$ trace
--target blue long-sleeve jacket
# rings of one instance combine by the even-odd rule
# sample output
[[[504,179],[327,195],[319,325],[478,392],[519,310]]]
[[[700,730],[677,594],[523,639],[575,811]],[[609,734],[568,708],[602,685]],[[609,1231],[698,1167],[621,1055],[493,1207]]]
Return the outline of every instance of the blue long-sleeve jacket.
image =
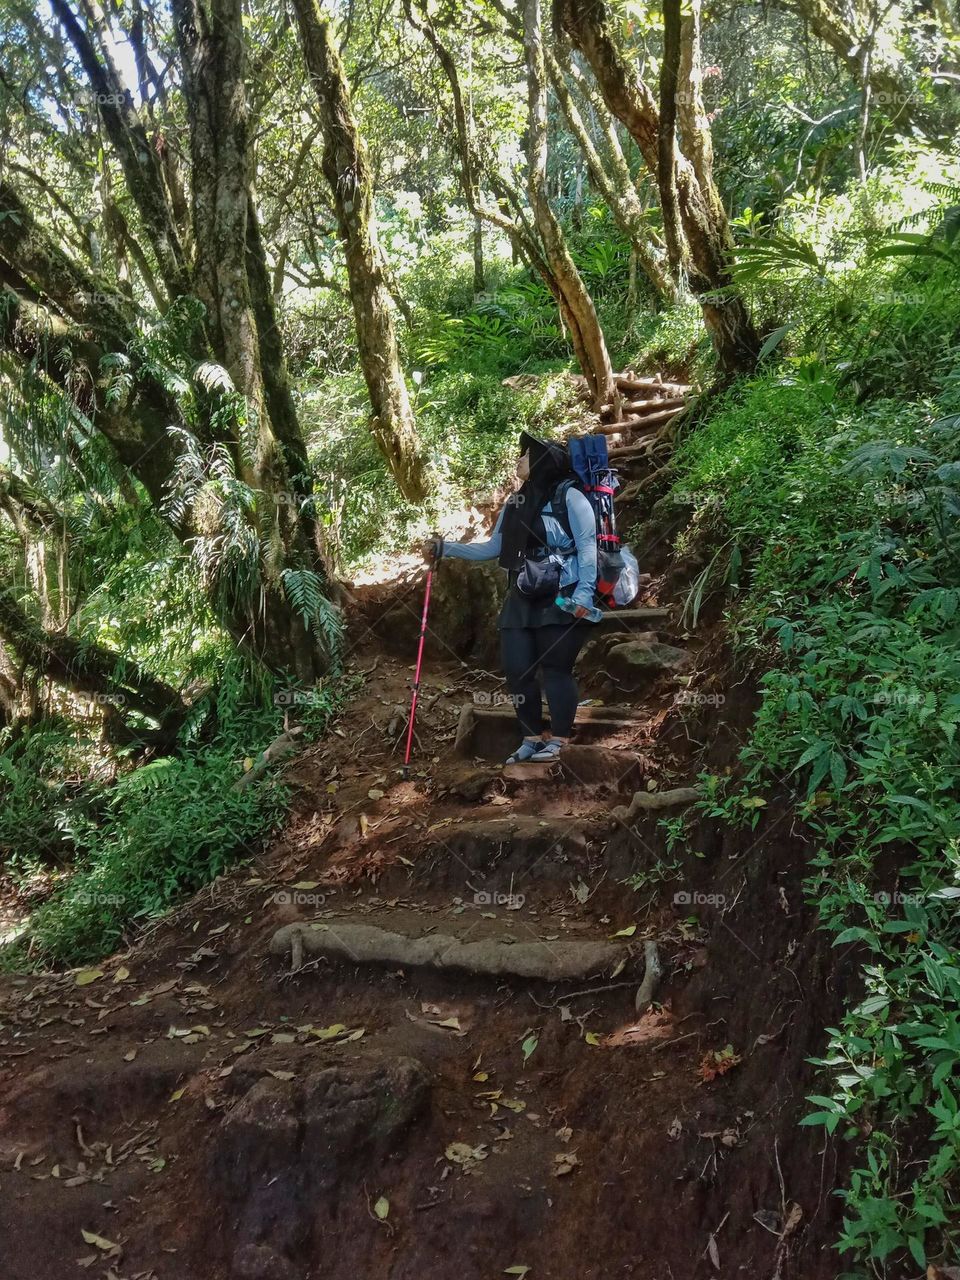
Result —
[[[560,583],[561,587],[577,582],[572,598],[575,604],[588,608],[593,607],[597,575],[596,519],[588,498],[576,488],[570,487],[565,494],[567,514],[573,538],[569,538],[560,522],[553,513],[552,505],[549,501],[542,510],[547,550],[564,557]],[[489,540],[469,543],[443,541],[443,556],[474,561],[497,559],[501,550],[501,530],[505,507],[500,512]]]

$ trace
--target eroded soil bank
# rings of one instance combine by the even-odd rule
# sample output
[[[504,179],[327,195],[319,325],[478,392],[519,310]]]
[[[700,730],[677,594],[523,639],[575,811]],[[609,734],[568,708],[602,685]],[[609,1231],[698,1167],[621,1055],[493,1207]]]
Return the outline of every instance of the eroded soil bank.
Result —
[[[426,667],[414,775],[404,783],[398,767],[410,667],[358,619],[354,666],[367,673],[364,690],[329,738],[288,766],[297,804],[283,839],[157,925],[129,951],[86,973],[3,978],[0,1044],[0,1225],[9,1280],[60,1280],[85,1274],[163,1280],[317,1280],[528,1275],[534,1280],[623,1276],[661,1280],[728,1274],[822,1280],[836,1275],[836,1156],[813,1131],[795,1128],[825,1027],[838,1015],[843,977],[801,900],[806,853],[786,807],[767,810],[755,831],[735,832],[703,818],[690,823],[692,858],[672,848],[667,827],[686,807],[648,799],[695,783],[698,771],[730,768],[753,709],[749,683],[740,683],[721,645],[683,636],[653,582],[642,604],[652,615],[595,639],[583,660],[584,711],[576,750],[560,768],[500,766],[511,731],[495,677],[447,652],[441,624]],[[415,939],[439,934],[502,945],[613,942],[620,957],[583,980],[558,982],[270,952],[278,929],[363,924]],[[647,941],[655,940],[663,973],[651,1009],[635,1010]]]

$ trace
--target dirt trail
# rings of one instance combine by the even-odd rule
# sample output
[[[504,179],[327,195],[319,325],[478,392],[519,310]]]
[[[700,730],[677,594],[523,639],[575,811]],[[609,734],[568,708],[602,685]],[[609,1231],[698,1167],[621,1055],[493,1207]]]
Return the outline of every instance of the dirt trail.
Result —
[[[638,800],[692,784],[704,755],[675,701],[717,661],[680,634],[653,585],[628,623],[602,624],[580,663],[585,707],[574,746],[559,766],[500,766],[515,733],[491,675],[428,649],[413,777],[403,782],[399,768],[411,667],[372,637],[353,656],[366,686],[328,740],[301,755],[287,770],[297,801],[283,838],[241,871],[221,879],[150,931],[133,949],[88,973],[0,979],[0,1230],[3,1280],[64,1280],[82,1275],[163,1280],[484,1280],[505,1274],[540,1280],[684,1280],[721,1273],[781,1280],[832,1276],[827,1156],[793,1128],[805,1067],[833,997],[806,998],[800,967],[819,984],[820,947],[800,906],[801,857],[787,828],[734,849],[704,829],[701,865],[657,876],[670,851],[660,821],[684,810]],[[612,943],[617,955],[574,982],[485,976],[436,964],[367,963],[289,942],[292,936],[356,938],[359,924],[413,940],[448,935],[475,953],[542,955],[546,969],[578,942]],[[652,940],[663,971],[652,1007],[635,1008]],[[709,900],[711,885],[723,881],[733,913]],[[741,900],[753,915],[744,941]]]

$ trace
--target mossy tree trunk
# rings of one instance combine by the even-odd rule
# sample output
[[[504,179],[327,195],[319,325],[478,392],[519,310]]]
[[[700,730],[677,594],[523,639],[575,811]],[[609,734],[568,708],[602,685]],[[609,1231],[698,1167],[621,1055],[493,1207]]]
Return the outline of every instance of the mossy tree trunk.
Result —
[[[284,575],[290,569],[324,578],[312,508],[297,499],[310,497],[305,444],[290,389],[251,184],[252,162],[246,91],[246,51],[241,0],[173,0],[172,10],[187,116],[190,204],[186,200],[179,162],[125,89],[99,9],[85,4],[74,12],[69,0],[54,0],[53,7],[101,104],[105,129],[160,275],[155,280],[147,257],[130,237],[131,256],[161,310],[183,295],[198,296],[206,308],[201,330],[191,339],[190,356],[225,367],[242,405],[231,428],[228,414],[214,413],[196,428],[204,449],[216,442],[228,451],[238,475],[255,493],[255,501],[239,517],[250,526],[250,587],[228,593],[212,582],[216,610],[235,637],[267,665],[312,680],[328,668],[323,646],[286,591]],[[14,244],[6,221],[0,228],[6,247],[7,281],[19,304],[51,305],[56,318],[48,333],[34,332],[36,342],[56,345],[88,369],[91,392],[100,378],[95,359],[135,346],[135,318],[105,306],[85,310],[75,294],[76,279],[85,273],[56,246],[45,242],[43,227],[30,217],[30,234]],[[166,431],[180,419],[178,408],[149,377],[122,411],[92,395],[95,423],[158,504],[166,498],[181,455]],[[90,295],[108,293],[95,278],[84,286]],[[188,541],[192,534],[189,517],[178,533]],[[63,389],[75,397],[77,378]],[[157,437],[144,449],[143,436]],[[130,32],[135,45],[143,33]]]
[[[179,442],[169,428],[186,426],[177,403],[137,355],[136,316],[126,313],[121,298],[111,301],[98,288],[97,280],[69,258],[37,222],[12,188],[0,181],[0,201],[11,215],[0,220],[0,347],[41,389],[53,383],[111,445],[119,463],[141,482],[157,507],[164,507],[179,460]],[[211,601],[222,623],[232,636],[266,665],[277,671],[292,671],[307,681],[324,672],[328,659],[287,596],[281,575],[284,569],[321,565],[302,524],[284,544],[279,522],[297,511],[286,497],[292,484],[275,453],[244,462],[238,441],[225,435],[219,442],[237,457],[237,470],[257,491],[256,534],[275,549],[275,564],[265,570],[263,586],[253,597],[239,598],[214,589]],[[127,355],[133,390],[125,396],[105,395],[104,358],[117,352]],[[200,532],[191,509],[174,526],[178,537],[189,546]],[[268,515],[271,501],[277,514],[274,523]]]
[[[417,435],[414,417],[399,359],[391,300],[378,243],[373,203],[373,183],[365,146],[356,125],[346,73],[327,21],[321,17],[315,0],[294,0],[305,65],[319,101],[324,142],[323,170],[332,192],[339,233],[343,244],[358,341],[358,353],[373,409],[371,428],[403,495],[415,503],[427,496],[428,480],[426,459]]]
[[[540,0],[524,0],[524,41],[527,70],[528,105],[528,143],[527,190],[539,237],[556,286],[561,312],[569,330],[572,344],[597,409],[614,400],[615,389],[611,362],[593,301],[569,252],[563,232],[550,204],[546,178],[548,147],[547,114],[547,80],[542,41]]]
[[[643,271],[658,303],[669,305],[677,300],[677,285],[669,271],[662,244],[653,233],[606,108],[601,102],[596,113],[600,121],[599,137],[595,139],[587,125],[581,107],[567,80],[568,73],[589,107],[595,106],[587,96],[589,88],[573,66],[545,46],[544,57],[550,82],[571,132],[580,145],[593,184],[607,205],[615,222],[631,244],[633,263]]]
[[[673,178],[678,210],[689,258],[688,277],[690,288],[699,298],[705,322],[724,372],[731,374],[749,371],[756,365],[760,341],[744,300],[734,287],[729,267],[733,244],[728,220],[710,175],[703,173],[700,178],[690,156],[675,144],[675,170]],[[612,19],[604,0],[556,0],[555,15],[566,36],[588,61],[609,111],[622,122],[636,142],[650,174],[657,176],[660,165],[660,123],[658,106],[650,89],[626,59],[612,37]],[[686,123],[700,135],[709,131],[705,116],[693,122],[689,116]],[[678,79],[678,104],[688,97],[689,87]],[[695,65],[691,49],[689,65]],[[699,28],[687,37],[692,41]]]

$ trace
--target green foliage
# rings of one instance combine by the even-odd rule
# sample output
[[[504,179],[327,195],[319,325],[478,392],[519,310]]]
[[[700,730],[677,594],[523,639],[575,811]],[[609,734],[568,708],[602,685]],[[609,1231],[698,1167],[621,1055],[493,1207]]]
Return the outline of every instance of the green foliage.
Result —
[[[836,945],[859,945],[863,991],[829,1035],[829,1049],[819,1061],[831,1090],[810,1098],[815,1110],[806,1118],[858,1143],[858,1157],[843,1196],[847,1213],[839,1246],[878,1276],[894,1274],[906,1254],[916,1267],[958,1246],[960,1151],[956,1085],[960,1063],[960,917],[960,819],[958,813],[960,694],[960,579],[958,455],[960,326],[943,324],[944,358],[926,371],[927,400],[853,399],[842,361],[801,354],[729,394],[717,415],[680,447],[675,497],[694,507],[687,542],[735,543],[743,549],[740,602],[732,619],[739,642],[769,668],[761,683],[763,697],[736,789],[713,788],[701,804],[705,812],[737,824],[758,817],[758,792],[779,784],[800,788],[798,804],[815,848],[807,889]],[[943,280],[921,273],[912,278],[929,302],[927,329],[940,330]],[[827,346],[840,352],[841,333],[827,335]],[[887,322],[896,338],[896,313]]]
[[[268,680],[257,690],[238,658],[223,670],[214,699],[216,731],[200,743],[188,727],[180,751],[121,775],[112,787],[103,783],[69,784],[62,779],[70,761],[78,758],[65,733],[43,732],[6,748],[0,756],[0,848],[8,869],[28,879],[53,858],[72,867],[60,872],[55,889],[31,915],[25,937],[0,953],[5,963],[77,964],[114,950],[131,928],[165,911],[183,894],[199,888],[240,859],[255,855],[286,812],[286,789],[268,774],[248,787],[236,788],[246,757],[255,758],[281,730],[285,701]],[[350,688],[341,682],[300,693],[296,712],[311,738],[322,735]]]
[[[79,744],[76,730],[68,724],[50,724],[13,741],[9,729],[0,733],[0,861],[8,871],[28,870],[40,863],[68,864],[89,837],[102,802],[103,787],[95,782],[80,784],[75,779],[90,770],[95,759],[95,743]]]

